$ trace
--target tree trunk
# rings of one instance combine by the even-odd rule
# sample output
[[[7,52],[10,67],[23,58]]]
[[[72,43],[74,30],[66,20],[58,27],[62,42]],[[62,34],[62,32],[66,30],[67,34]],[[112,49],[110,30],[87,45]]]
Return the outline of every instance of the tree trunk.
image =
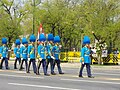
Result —
[[[100,49],[100,51],[98,53],[98,65],[101,65],[102,63],[102,49]]]

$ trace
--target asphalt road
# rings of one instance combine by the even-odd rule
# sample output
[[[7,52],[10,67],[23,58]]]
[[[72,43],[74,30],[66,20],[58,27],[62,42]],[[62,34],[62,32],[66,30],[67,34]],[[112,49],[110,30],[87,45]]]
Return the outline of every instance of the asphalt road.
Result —
[[[86,72],[85,68],[83,74],[84,78],[79,78],[78,75],[79,69],[79,65],[75,67],[71,66],[72,65],[66,64],[69,66],[62,65],[63,68],[62,68],[65,74],[63,75],[59,75],[58,73],[57,75],[45,76],[43,74],[42,67],[40,71],[41,73],[41,75],[35,75],[32,70],[32,67],[30,73],[31,74],[26,74],[24,70],[23,71],[15,70],[13,68],[12,64],[10,64],[10,70],[6,70],[4,69],[0,70],[0,90],[120,90],[120,66],[115,67],[117,66],[110,67],[112,66],[107,67],[97,66],[92,66],[92,73],[95,78],[88,78],[86,74]],[[56,68],[55,72],[57,73],[57,69]]]

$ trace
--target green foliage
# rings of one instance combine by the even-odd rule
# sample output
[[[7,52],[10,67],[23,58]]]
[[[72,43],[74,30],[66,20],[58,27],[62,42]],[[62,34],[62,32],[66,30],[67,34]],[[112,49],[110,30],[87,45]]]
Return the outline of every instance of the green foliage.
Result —
[[[120,5],[119,0],[43,0],[45,1],[39,0],[35,0],[35,6],[33,0],[28,0],[25,2],[21,4],[22,3],[15,4],[14,1],[16,0],[1,0],[0,3],[0,28],[0,38],[2,37],[6,37],[11,38],[10,42],[12,42],[21,35],[25,36],[31,34],[33,29],[33,15],[34,17],[35,23],[34,21],[35,29],[35,35],[37,35],[37,32],[40,24],[42,22],[45,33],[52,33],[55,35],[60,35],[61,39],[61,43],[63,47],[70,49],[76,47],[74,48],[79,48],[81,41],[82,35],[86,35],[90,36],[92,44],[94,42],[94,38],[91,32],[94,31],[98,38],[106,42],[108,46],[110,46],[110,42],[112,42],[112,47],[117,47],[120,43],[118,40],[120,37]],[[7,10],[7,8],[9,9],[10,7],[10,14]],[[13,8],[13,6],[15,8],[15,12]]]

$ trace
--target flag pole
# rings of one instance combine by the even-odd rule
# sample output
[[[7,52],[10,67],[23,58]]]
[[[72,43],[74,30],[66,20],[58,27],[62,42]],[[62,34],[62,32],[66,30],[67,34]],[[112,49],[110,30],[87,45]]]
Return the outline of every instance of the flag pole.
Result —
[[[35,0],[33,0],[33,28],[32,32],[34,35],[35,25]]]

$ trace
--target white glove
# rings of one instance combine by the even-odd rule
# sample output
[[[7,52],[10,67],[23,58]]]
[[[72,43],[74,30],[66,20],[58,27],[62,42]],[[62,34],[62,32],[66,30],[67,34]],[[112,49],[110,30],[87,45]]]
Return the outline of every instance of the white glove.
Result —
[[[42,61],[42,58],[39,58],[39,61]]]
[[[23,58],[20,59],[23,60]]]
[[[53,56],[50,57],[53,59],[55,59],[55,57]]]
[[[1,61],[3,58],[4,57],[1,57]]]
[[[30,58],[27,59],[30,61]]]
[[[84,64],[84,62],[81,63]]]
[[[28,58],[30,58],[30,55],[28,55]]]

